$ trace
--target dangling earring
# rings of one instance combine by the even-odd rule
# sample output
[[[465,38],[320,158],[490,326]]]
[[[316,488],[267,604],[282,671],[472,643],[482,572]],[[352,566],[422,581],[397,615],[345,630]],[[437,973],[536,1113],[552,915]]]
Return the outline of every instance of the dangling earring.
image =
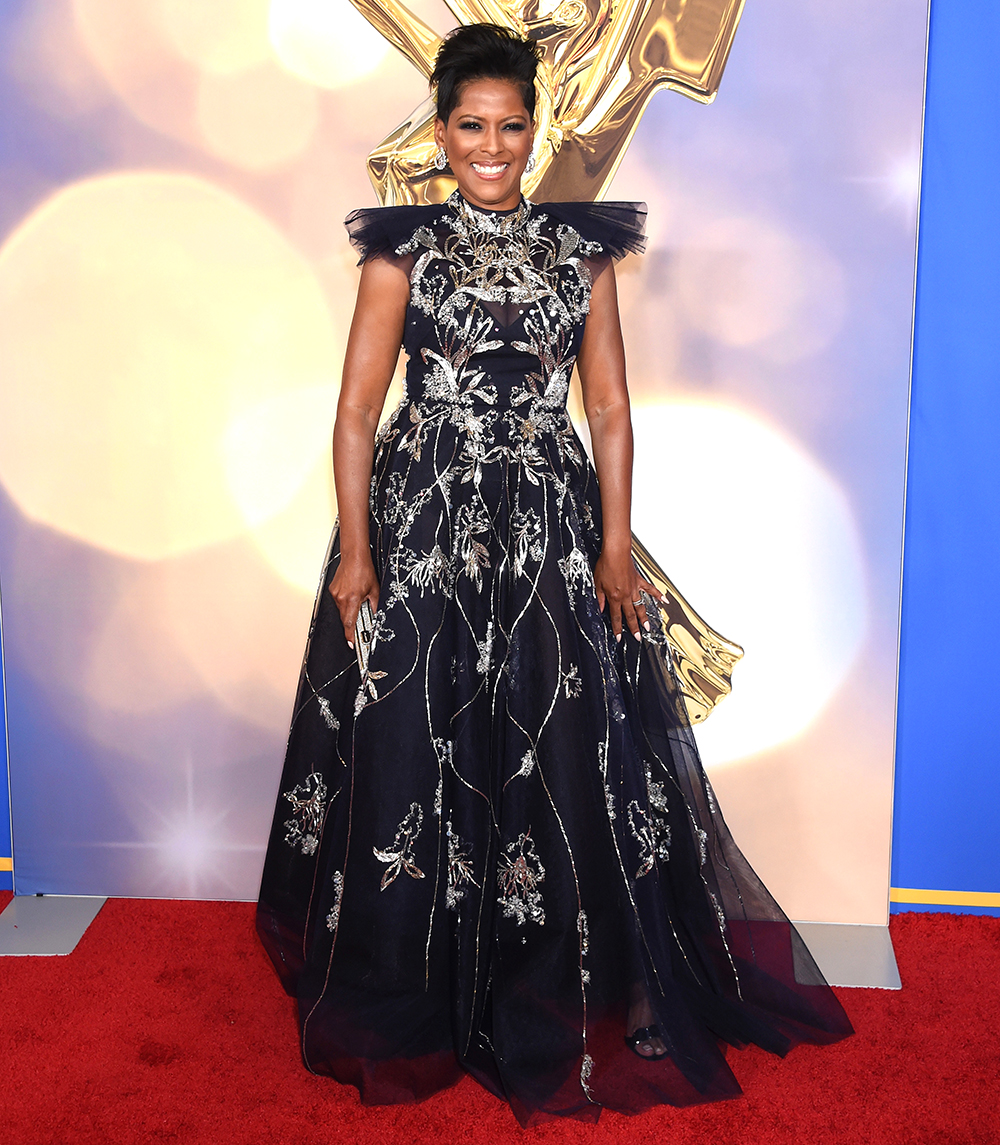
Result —
[[[525,168],[525,172],[529,174],[534,171],[537,162],[535,154],[533,150],[529,155]]]
[[[434,160],[434,165],[439,171],[443,171],[447,167],[448,163],[447,155],[444,149],[438,146]]]

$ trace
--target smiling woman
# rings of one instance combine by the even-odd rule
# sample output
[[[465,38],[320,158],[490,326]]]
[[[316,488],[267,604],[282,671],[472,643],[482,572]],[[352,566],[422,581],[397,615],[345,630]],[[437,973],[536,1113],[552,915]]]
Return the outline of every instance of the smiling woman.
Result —
[[[466,188],[468,200],[476,206],[497,210],[514,210],[520,201],[520,180],[529,160],[533,138],[533,130],[520,94],[515,86],[505,80],[481,79],[469,83],[463,88],[458,105],[452,112],[446,125],[440,118],[435,127],[435,137],[460,185]]]
[[[357,1086],[368,1105],[420,1100],[469,1073],[510,1104],[524,1126],[554,1115],[594,1120],[602,1107],[626,1112],[724,1099],[740,1091],[719,1044],[758,1045],[781,1055],[798,1042],[829,1043],[850,1034],[850,1024],[796,932],[733,844],[699,760],[682,697],[668,604],[634,559],[631,526],[632,431],[613,260],[643,248],[644,204],[531,203],[520,192],[532,145],[536,45],[495,26],[471,26],[446,39],[437,59],[437,142],[459,186],[444,204],[355,211],[346,222],[364,265],[346,356],[333,438],[339,515],[314,614],[261,886],[257,929],[287,989],[299,999],[303,1057],[309,1069]],[[566,396],[576,366],[595,458],[592,466],[569,419]],[[401,346],[408,355],[404,400],[377,434],[375,430]],[[710,634],[703,651],[725,682],[724,642]]]
[[[489,25],[471,26],[449,41],[449,53],[442,52],[430,80],[437,88],[438,113],[433,133],[438,149],[438,166],[449,165],[466,199],[474,205],[495,210],[512,210],[520,203],[522,177],[528,167],[534,138],[534,73],[539,55],[537,47]],[[493,54],[488,56],[484,50],[492,48]]]

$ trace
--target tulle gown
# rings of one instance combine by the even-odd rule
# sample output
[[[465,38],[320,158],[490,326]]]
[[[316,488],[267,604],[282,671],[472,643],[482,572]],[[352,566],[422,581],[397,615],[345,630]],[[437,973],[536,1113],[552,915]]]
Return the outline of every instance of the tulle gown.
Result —
[[[641,248],[644,208],[628,204],[522,204],[512,212],[481,212],[455,194],[443,205],[355,211],[347,225],[363,258],[381,255],[404,262],[412,284],[405,328],[406,396],[378,436],[371,487],[371,547],[381,588],[375,642],[362,679],[328,588],[340,555],[335,531],[317,599],[262,881],[257,929],[287,991],[298,999],[303,1057],[308,1069],[356,1086],[372,1104],[418,1101],[469,1073],[508,1103],[523,1126],[552,1115],[595,1119],[602,1108],[634,1113],[655,1104],[689,1105],[740,1094],[723,1049],[753,1043],[782,1055],[798,1042],[831,1043],[852,1032],[846,1016],[800,939],[732,841],[700,763],[659,610],[648,596],[649,633],[616,643],[596,601],[592,572],[602,544],[597,479],[565,410],[568,386],[588,310],[591,283],[608,259]],[[642,1061],[625,1044],[630,1004],[647,998],[669,1053],[662,1061]]]

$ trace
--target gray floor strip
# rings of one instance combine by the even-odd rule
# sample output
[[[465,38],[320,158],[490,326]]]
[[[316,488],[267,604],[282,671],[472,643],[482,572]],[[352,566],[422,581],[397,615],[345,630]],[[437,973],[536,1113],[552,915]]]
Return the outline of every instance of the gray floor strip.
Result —
[[[54,895],[36,896],[16,896],[0,914],[0,955],[44,956],[67,955],[72,952],[106,901],[104,897]]]
[[[796,922],[795,926],[829,983],[836,986],[880,988],[899,990],[902,986],[889,933],[888,927],[879,925]]]

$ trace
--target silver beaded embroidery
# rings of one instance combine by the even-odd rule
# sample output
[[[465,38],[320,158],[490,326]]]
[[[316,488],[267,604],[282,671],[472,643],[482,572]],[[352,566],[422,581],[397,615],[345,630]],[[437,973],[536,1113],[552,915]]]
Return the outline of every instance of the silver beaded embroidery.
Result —
[[[326,918],[326,926],[331,932],[335,932],[339,924],[341,905],[343,894],[343,873],[337,870],[332,877],[334,888],[334,902],[332,907]]]
[[[544,925],[545,917],[542,895],[538,888],[545,878],[545,871],[539,859],[529,830],[520,834],[516,840],[508,844],[501,855],[498,870],[497,884],[500,892],[498,903],[502,909],[504,917],[516,919],[519,926],[530,920],[539,925]]]
[[[423,811],[415,801],[398,827],[391,847],[383,850],[373,846],[373,853],[379,861],[388,864],[379,884],[382,892],[394,882],[403,870],[414,879],[424,879],[424,872],[413,862],[412,849],[421,829],[423,818]]]
[[[325,810],[328,790],[320,772],[313,772],[291,791],[283,793],[283,797],[292,805],[293,817],[283,823],[286,833],[284,839],[285,843],[300,850],[303,855],[313,855],[317,848]]]

